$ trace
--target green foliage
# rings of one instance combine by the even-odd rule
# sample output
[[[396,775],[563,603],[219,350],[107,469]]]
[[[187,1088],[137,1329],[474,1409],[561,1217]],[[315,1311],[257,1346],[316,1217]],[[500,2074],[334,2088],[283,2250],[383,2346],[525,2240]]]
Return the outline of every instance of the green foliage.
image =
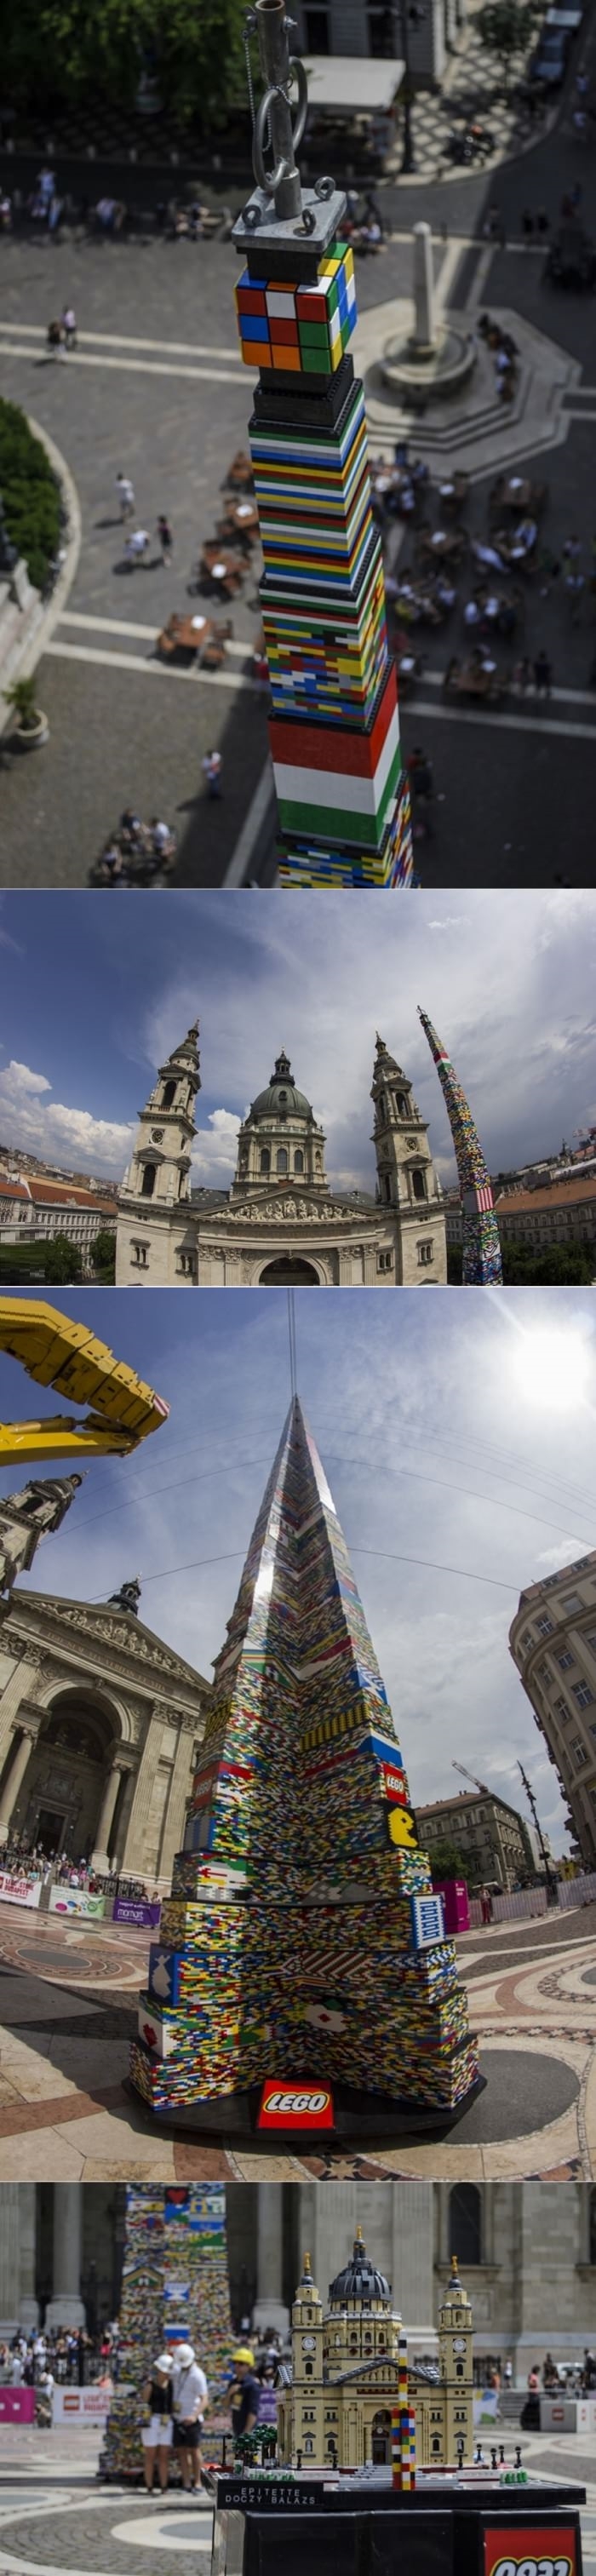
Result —
[[[455,1843],[447,1839],[443,1843],[434,1845],[429,1853],[429,1858],[433,1883],[456,1878],[469,1882],[474,1870],[469,1857],[465,1859]],[[422,1844],[424,1847],[424,1832],[422,1827]]]
[[[44,1247],[43,1258],[44,1273],[46,1281],[53,1284],[78,1283],[82,1276],[82,1263],[80,1251],[65,1235],[57,1234],[55,1238]]]
[[[243,0],[194,0],[88,0],[84,10],[78,0],[25,0],[9,15],[3,38],[3,89],[20,105],[52,110],[101,96],[125,107],[133,107],[145,50],[149,48],[164,106],[182,123],[198,123],[208,132],[224,120],[227,105],[244,92],[241,36],[246,12]]]
[[[482,42],[488,50],[495,53],[504,63],[508,63],[513,55],[523,49],[528,37],[528,11],[524,0],[485,0],[477,22]]]
[[[506,1285],[558,1284],[592,1284],[596,1268],[596,1255],[582,1246],[575,1246],[554,1243],[543,1252],[529,1250],[524,1243],[516,1244],[509,1241],[503,1251],[504,1280]]]
[[[59,489],[45,450],[33,433],[23,411],[11,402],[0,399],[0,484],[8,536],[25,560],[30,580],[43,592],[60,543],[60,496]]]
[[[115,1275],[116,1234],[106,1227],[99,1231],[91,1248],[90,1257],[94,1271],[105,1274],[105,1284],[114,1283]]]
[[[38,711],[36,701],[35,683],[32,676],[19,678],[3,693],[7,704],[13,707],[22,728],[27,730],[34,727],[38,718]]]

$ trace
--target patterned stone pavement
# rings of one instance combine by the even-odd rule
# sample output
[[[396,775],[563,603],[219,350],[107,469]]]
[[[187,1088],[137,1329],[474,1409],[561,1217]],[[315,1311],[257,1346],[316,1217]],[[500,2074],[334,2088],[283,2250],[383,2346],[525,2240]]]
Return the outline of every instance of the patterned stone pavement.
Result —
[[[43,1926],[12,1914],[0,1931],[0,2179],[236,2179],[352,2176],[379,2180],[413,2174],[475,2179],[524,2176],[596,2179],[596,2011],[594,1975],[595,1906],[536,1924],[491,1927],[462,1941],[459,1952],[487,2087],[449,2136],[357,2152],[335,2149],[306,2157],[233,2146],[223,2136],[206,2145],[187,2136],[160,2135],[126,2087],[129,2042],[137,2024],[136,1997],[146,1970],[146,1938],[106,1925],[96,1929],[55,1926],[49,1947]]]

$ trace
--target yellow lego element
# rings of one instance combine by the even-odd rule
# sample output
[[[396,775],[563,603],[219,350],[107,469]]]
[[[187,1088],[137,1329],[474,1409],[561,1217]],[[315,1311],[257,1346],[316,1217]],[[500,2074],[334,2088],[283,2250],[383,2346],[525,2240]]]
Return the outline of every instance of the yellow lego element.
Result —
[[[91,1404],[93,1409],[79,1422],[61,1414],[0,1426],[0,1464],[65,1456],[128,1455],[168,1418],[169,1406],[83,1324],[74,1323],[44,1301],[0,1296],[0,1348],[16,1359],[36,1383],[51,1387],[74,1402]]]

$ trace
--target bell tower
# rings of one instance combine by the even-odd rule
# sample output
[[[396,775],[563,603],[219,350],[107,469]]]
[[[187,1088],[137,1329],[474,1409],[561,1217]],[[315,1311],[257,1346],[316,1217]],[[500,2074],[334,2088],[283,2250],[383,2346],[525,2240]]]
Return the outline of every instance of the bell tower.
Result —
[[[453,2464],[457,2461],[458,2447],[463,2442],[463,2456],[465,2460],[473,2459],[473,2321],[470,2300],[459,2279],[457,2257],[451,2258],[451,2278],[439,2311],[439,2358],[440,2380],[445,2403],[444,2430],[446,2462]]]
[[[189,1179],[192,1145],[196,1131],[195,1100],[200,1088],[200,1077],[197,1020],[160,1069],[154,1087],[140,1116],[133,1155],[122,1185],[121,1196],[171,1206],[190,1196]]]
[[[427,1128],[416,1103],[410,1081],[388,1051],[384,1041],[377,1035],[371,1094],[374,1111],[373,1139],[377,1165],[377,1197],[387,1218],[393,1211],[396,1242],[396,1284],[421,1285],[426,1279],[435,1284],[446,1284],[446,1238],[441,1186],[433,1164]]]
[[[310,2253],[304,2256],[303,2273],[297,2289],[292,2309],[292,2385],[291,2398],[292,2438],[291,2443],[292,2465],[296,2465],[298,2450],[302,2453],[303,2462],[323,2460],[323,2313],[321,2299],[312,2277]]]

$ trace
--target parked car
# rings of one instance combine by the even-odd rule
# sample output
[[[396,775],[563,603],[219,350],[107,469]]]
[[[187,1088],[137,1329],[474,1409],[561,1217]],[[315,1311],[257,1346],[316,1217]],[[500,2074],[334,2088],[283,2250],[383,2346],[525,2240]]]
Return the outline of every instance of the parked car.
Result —
[[[532,82],[540,82],[543,86],[553,89],[561,86],[564,80],[571,40],[569,30],[551,28],[549,32],[543,30],[529,66],[529,76]]]
[[[592,287],[596,281],[596,249],[592,241],[579,222],[570,221],[561,226],[551,239],[545,269],[545,277],[556,283],[588,285]]]

